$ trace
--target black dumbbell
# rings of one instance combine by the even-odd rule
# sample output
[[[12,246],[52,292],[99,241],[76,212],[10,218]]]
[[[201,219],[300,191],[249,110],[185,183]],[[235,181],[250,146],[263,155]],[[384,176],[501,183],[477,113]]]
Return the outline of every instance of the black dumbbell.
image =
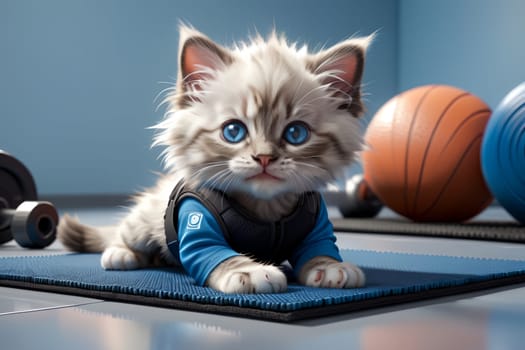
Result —
[[[374,194],[366,183],[362,174],[357,174],[347,180],[344,191],[336,191],[338,192],[329,191],[324,193],[326,199],[329,204],[337,206],[343,216],[349,218],[359,218],[374,217],[380,212],[383,207],[382,203]]]
[[[0,150],[0,244],[7,242],[14,238],[17,243],[23,247],[30,248],[43,248],[49,245],[55,240],[56,234],[56,227],[58,223],[58,215],[54,206],[50,202],[37,201],[37,193],[36,186],[29,170],[18,160],[4,151]]]

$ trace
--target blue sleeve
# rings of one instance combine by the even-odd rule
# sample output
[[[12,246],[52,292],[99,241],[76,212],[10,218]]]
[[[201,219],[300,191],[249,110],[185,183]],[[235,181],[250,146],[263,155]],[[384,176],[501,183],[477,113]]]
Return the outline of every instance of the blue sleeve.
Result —
[[[335,243],[336,239],[335,235],[333,231],[333,227],[328,217],[328,212],[324,200],[321,200],[321,205],[315,227],[311,233],[304,239],[294,252],[289,260],[293,267],[296,277],[305,263],[317,256],[325,256],[330,257],[338,261],[342,261],[338,248]]]
[[[220,263],[229,258],[239,254],[232,249],[226,241],[219,225],[214,216],[196,199],[188,198],[182,201],[179,207],[178,220],[179,254],[181,264],[189,275],[200,285],[204,285],[209,275]]]

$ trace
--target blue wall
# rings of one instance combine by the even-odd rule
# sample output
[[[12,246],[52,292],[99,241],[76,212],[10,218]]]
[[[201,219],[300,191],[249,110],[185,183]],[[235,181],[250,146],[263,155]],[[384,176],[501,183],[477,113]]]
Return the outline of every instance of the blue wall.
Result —
[[[525,80],[525,0],[442,0],[438,1],[400,0],[399,23],[399,89],[403,90],[423,84],[438,83],[454,85],[472,92],[480,97],[494,108],[506,93]]]
[[[112,194],[129,193],[154,183],[156,177],[153,172],[161,170],[157,149],[150,149],[152,131],[145,129],[161,119],[164,110],[156,110],[155,96],[176,76],[177,45],[178,39],[177,27],[179,18],[192,24],[219,42],[229,44],[255,32],[268,33],[274,25],[294,40],[309,43],[311,47],[330,45],[355,33],[368,34],[379,29],[379,35],[370,52],[364,80],[370,116],[387,100],[398,92],[421,84],[440,83],[453,85],[472,91],[494,107],[510,89],[525,80],[525,0],[448,0],[432,1],[410,0],[339,1],[295,0],[281,1],[203,0],[183,1],[161,0],[0,0],[0,148],[8,151],[20,159],[32,170],[41,194]]]
[[[310,43],[311,48],[333,44],[357,32],[364,35],[379,29],[380,34],[369,55],[369,61],[364,79],[370,114],[397,91],[397,1],[302,0],[228,1],[200,0],[184,1],[162,0],[0,0],[0,147],[22,160],[32,171],[41,194],[112,194],[129,193],[154,183],[154,171],[160,171],[159,149],[150,149],[152,130],[145,130],[162,118],[163,110],[155,111],[155,96],[168,85],[158,82],[173,82],[176,76],[177,28],[179,18],[188,22],[220,42],[230,44],[233,40],[244,39],[256,30],[263,34],[268,33],[274,25],[291,39]]]

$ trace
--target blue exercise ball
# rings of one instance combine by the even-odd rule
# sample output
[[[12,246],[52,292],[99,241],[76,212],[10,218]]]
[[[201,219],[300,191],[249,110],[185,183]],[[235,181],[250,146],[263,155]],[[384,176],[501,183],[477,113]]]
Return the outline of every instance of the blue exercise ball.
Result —
[[[522,223],[525,223],[525,81],[509,92],[494,111],[488,122],[482,144],[481,155],[482,170],[488,186],[494,196],[503,207],[515,218]]]

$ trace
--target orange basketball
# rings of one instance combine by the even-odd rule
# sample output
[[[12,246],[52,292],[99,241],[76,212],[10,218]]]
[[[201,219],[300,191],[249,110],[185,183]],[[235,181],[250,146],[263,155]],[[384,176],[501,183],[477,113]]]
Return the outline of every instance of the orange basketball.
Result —
[[[392,98],[378,111],[370,123],[365,136],[366,147],[362,155],[365,178],[374,193],[390,208],[400,214],[416,221],[464,221],[478,214],[490,204],[492,197],[484,180],[481,169],[480,150],[483,134],[491,112],[489,107],[479,98],[461,89],[440,85],[430,85],[411,89]]]

